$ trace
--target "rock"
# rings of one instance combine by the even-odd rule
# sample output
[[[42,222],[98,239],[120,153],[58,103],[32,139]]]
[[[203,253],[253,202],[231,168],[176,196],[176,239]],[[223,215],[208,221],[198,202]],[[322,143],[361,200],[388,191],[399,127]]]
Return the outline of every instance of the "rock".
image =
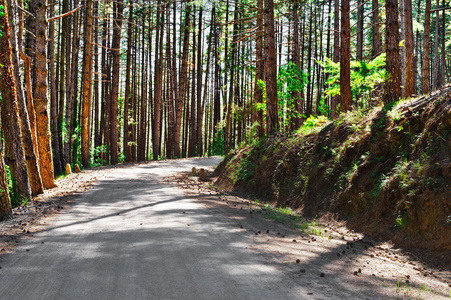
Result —
[[[77,173],[81,172],[81,170],[78,164],[75,164],[74,169],[75,172]]]
[[[204,181],[206,180],[206,173],[205,169],[201,168],[199,171],[199,180]]]
[[[191,175],[190,173],[191,176],[196,176],[197,175],[197,171],[195,167],[193,167],[191,171]]]
[[[66,164],[66,167],[65,174],[68,175],[72,173],[70,164]]]

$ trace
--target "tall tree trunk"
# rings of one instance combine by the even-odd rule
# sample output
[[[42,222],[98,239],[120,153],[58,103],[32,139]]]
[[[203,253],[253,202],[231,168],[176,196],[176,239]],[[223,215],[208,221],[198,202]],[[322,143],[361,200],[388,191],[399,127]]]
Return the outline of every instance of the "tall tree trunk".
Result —
[[[190,23],[191,12],[192,8],[192,4],[188,3],[185,13],[184,34],[183,39],[182,62],[180,75],[179,86],[179,95],[176,101],[175,106],[175,111],[176,115],[174,125],[174,153],[175,157],[179,158],[181,157],[180,146],[181,127],[182,115],[182,109],[184,101],[185,92],[185,88],[187,77],[188,63],[187,63],[189,47]]]
[[[54,178],[54,172],[52,154],[49,123],[48,100],[47,94],[48,88],[47,40],[47,0],[36,0],[36,38],[35,59],[36,83],[34,93],[34,100],[36,115],[36,123],[40,170],[44,187],[48,189],[55,187]]]
[[[358,6],[357,19],[358,17],[357,24],[357,53],[356,57],[358,61],[362,61],[363,59],[363,52],[364,24],[364,1],[362,0],[358,0],[357,4]]]
[[[202,39],[203,33],[202,29],[203,23],[202,24],[203,10],[202,5],[199,10],[199,20],[198,24],[199,32],[198,30],[197,53],[197,89],[196,93],[197,99],[197,106],[196,113],[197,111],[196,127],[196,131],[195,129],[196,135],[196,152],[197,156],[202,156],[202,120],[203,116],[202,93],[203,66],[202,55],[203,51],[202,46]]]
[[[259,104],[263,103],[263,86],[260,86],[259,83],[263,83],[264,79],[264,69],[263,46],[263,33],[262,33],[264,22],[264,18],[262,14],[263,6],[263,0],[257,0],[257,5],[259,9],[257,17],[257,29],[258,31],[256,39],[256,69],[255,90],[254,94],[255,100],[255,104]],[[258,135],[260,138],[264,136],[265,132],[265,127],[263,123],[263,111],[264,110],[260,109],[256,112],[257,116],[256,120],[259,122]]]
[[[35,195],[43,193],[43,186],[38,163],[36,152],[33,141],[33,137],[24,93],[21,80],[18,52],[22,52],[21,43],[21,35],[17,44],[16,43],[15,24],[13,20],[13,11],[12,0],[7,0],[8,8],[8,17],[11,30],[11,39],[10,39],[12,50],[12,59],[14,66],[14,72],[16,87],[19,112],[21,127],[21,131],[23,139],[23,147],[24,149],[31,189],[32,194]]]
[[[437,89],[438,77],[439,72],[438,74],[439,57],[438,53],[439,45],[439,38],[440,16],[439,11],[436,11],[435,26],[435,34],[434,55],[434,66],[432,76],[433,77],[432,84],[432,89],[433,91]],[[436,0],[436,8],[439,8],[440,5],[439,0]]]
[[[349,0],[342,0],[341,5],[341,51],[340,74],[340,99],[341,111],[345,112],[351,109],[352,101],[351,87],[350,80],[350,20],[349,16],[350,12],[350,5]]]
[[[380,19],[379,0],[372,0],[372,34],[373,32],[372,39],[372,51],[373,49],[372,56],[373,58],[377,57],[382,51],[381,42],[380,23]]]
[[[3,131],[3,137],[6,145],[5,156],[6,162],[10,169],[11,173],[14,193],[18,196],[20,200],[25,199],[31,199],[32,194],[26,164],[24,150],[22,144],[22,136],[19,121],[19,110],[17,101],[16,86],[14,75],[14,68],[12,60],[12,50],[10,42],[10,30],[8,20],[8,7],[5,0],[0,0],[0,5],[4,7],[3,16],[0,17],[0,26],[2,33],[0,37],[0,90],[2,98],[0,102],[1,120]]]
[[[58,107],[57,90],[55,70],[55,64],[54,41],[55,37],[54,28],[54,22],[50,22],[49,27],[49,37],[48,50],[50,77],[50,95],[51,99],[50,103],[51,109],[51,121],[52,143],[52,147],[54,168],[54,172],[58,175],[62,174],[62,166],[60,149],[60,144],[58,128]],[[53,16],[54,12],[54,6],[50,6],[50,15]]]
[[[405,12],[405,0],[399,0],[400,25],[400,41],[404,41],[404,45],[400,45],[400,50],[401,80],[401,97],[405,99],[405,94],[406,74],[406,48],[405,44],[406,36],[406,31],[405,27],[406,23]]]
[[[431,4],[431,0],[426,0],[426,4],[425,17],[424,25],[423,48],[423,56],[422,79],[422,93],[424,94],[428,94],[429,92],[429,53],[430,39],[430,16]]]
[[[85,16],[84,39],[84,61],[83,70],[84,74],[83,87],[82,110],[81,121],[81,141],[82,163],[85,168],[89,167],[90,153],[89,155],[90,145],[89,133],[90,129],[89,114],[91,110],[92,82],[92,11],[92,0],[85,0]]]
[[[162,61],[163,61],[162,57],[163,45],[162,46],[163,37],[164,16],[158,9],[157,14],[157,22],[156,35],[155,65],[154,84],[154,108],[152,130],[153,159],[158,160],[161,154],[160,142],[161,124],[161,107],[162,85],[161,78],[162,80]],[[158,7],[160,7],[160,1],[158,1]]]
[[[405,97],[408,98],[412,97],[415,93],[415,75],[414,52],[413,24],[412,19],[412,0],[404,0],[405,20],[405,37],[406,69],[405,74],[406,72],[405,89]]]
[[[116,0],[113,4],[114,18],[113,22],[112,53],[112,82],[110,114],[110,124],[111,164],[118,164],[118,103],[119,81],[119,70],[120,66],[119,62],[120,56],[120,45],[121,35],[123,4],[122,0]]]
[[[340,0],[334,0],[334,43],[333,58],[333,62],[338,63],[340,60]],[[337,109],[340,101],[340,95],[336,95],[332,97],[331,102],[331,115],[332,119],[336,119],[338,115]]]
[[[132,161],[131,156],[131,133],[129,112],[131,111],[130,95],[131,91],[130,86],[130,72],[131,64],[132,42],[133,16],[133,0],[131,0],[129,4],[129,16],[127,34],[127,46],[126,69],[126,75],[124,107],[124,128],[123,126],[124,150],[125,160],[128,162]]]
[[[293,62],[299,72],[302,71],[300,55],[299,34],[299,18],[298,13],[299,7],[298,3],[294,3],[293,14],[294,25],[293,32],[293,39],[294,47]],[[300,91],[294,91],[294,112],[295,114],[293,122],[294,128],[292,129],[298,129],[301,125],[303,110],[303,101]],[[298,81],[303,79],[298,77]],[[300,87],[303,88],[303,82]]]
[[[74,97],[76,89],[78,89],[78,85],[76,84],[78,75],[78,64],[79,42],[79,11],[74,13],[72,20],[73,24],[73,36],[72,45],[70,45],[72,49],[72,55],[70,65],[68,64],[65,69],[71,71],[69,76],[67,76],[69,85],[65,88],[69,91],[66,95],[66,108],[65,117],[66,135],[66,139],[64,145],[64,159],[67,164],[69,164],[72,162],[71,158],[72,136],[74,128],[73,124],[74,106],[75,97]],[[67,59],[69,59],[69,51],[67,54]],[[76,0],[74,5],[77,5]],[[67,72],[66,75],[69,75]]]
[[[401,81],[399,43],[399,34],[398,11],[398,0],[387,0],[385,5],[386,11],[386,70],[388,78],[385,85],[385,92],[384,103],[389,103],[398,101],[401,96]]]
[[[266,115],[267,123],[267,131],[268,135],[272,135],[278,130],[277,83],[277,71],[275,47],[274,32],[274,0],[265,0],[265,65],[266,96],[267,117]]]

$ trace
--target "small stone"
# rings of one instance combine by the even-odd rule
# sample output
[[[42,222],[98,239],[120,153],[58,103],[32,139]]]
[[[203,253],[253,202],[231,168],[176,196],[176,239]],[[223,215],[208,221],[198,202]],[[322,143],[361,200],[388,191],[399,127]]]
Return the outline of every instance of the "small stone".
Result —
[[[299,264],[300,263],[300,259],[297,259],[296,262],[297,263]]]
[[[301,269],[300,272],[301,273],[305,273],[307,271],[305,269]]]
[[[325,273],[320,273],[320,277],[325,277]]]
[[[362,271],[359,267],[358,272],[358,273],[362,273]]]
[[[354,275],[357,276],[358,274],[358,272],[356,271],[354,271]]]
[[[293,242],[297,242],[296,239],[293,239]]]
[[[337,253],[337,257],[340,257],[340,253]]]

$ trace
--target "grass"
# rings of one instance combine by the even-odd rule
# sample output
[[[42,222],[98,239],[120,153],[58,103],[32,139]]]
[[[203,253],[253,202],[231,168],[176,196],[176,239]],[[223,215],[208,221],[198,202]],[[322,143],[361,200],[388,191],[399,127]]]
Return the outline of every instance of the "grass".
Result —
[[[264,212],[264,219],[271,219],[278,223],[289,225],[296,229],[300,229],[301,233],[307,233],[323,237],[326,237],[326,232],[315,220],[311,221],[307,221],[306,219],[299,216],[289,207],[274,207],[269,204],[263,204],[257,199],[253,201],[255,205],[260,207],[260,210],[256,210],[259,211]]]

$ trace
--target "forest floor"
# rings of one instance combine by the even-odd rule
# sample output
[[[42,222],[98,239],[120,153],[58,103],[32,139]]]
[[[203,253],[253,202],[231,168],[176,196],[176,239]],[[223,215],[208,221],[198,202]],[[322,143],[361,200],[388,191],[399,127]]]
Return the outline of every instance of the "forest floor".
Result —
[[[216,190],[212,184],[214,178],[210,177],[207,182],[200,182],[196,176],[189,176],[188,167],[185,172],[174,174],[168,172],[164,173],[163,186],[180,189],[185,198],[203,208],[190,211],[186,209],[186,217],[194,218],[200,224],[187,224],[197,233],[202,232],[202,240],[208,248],[219,247],[226,253],[230,253],[223,243],[226,239],[232,256],[238,244],[243,244],[256,260],[262,260],[277,271],[274,276],[280,272],[284,274],[284,285],[293,286],[302,299],[451,299],[451,273],[448,266],[433,268],[426,262],[422,262],[413,254],[404,249],[395,248],[391,243],[378,242],[359,233],[348,230],[343,224],[324,220],[306,220],[295,216],[290,212],[281,212],[251,200]],[[21,252],[20,247],[29,247],[40,233],[53,224],[56,218],[62,218],[77,206],[87,190],[115,174],[122,173],[118,168],[125,168],[124,172],[130,172],[130,169],[151,167],[152,163],[100,168],[70,175],[57,181],[58,187],[48,191],[34,199],[27,206],[14,209],[13,219],[1,222],[0,233],[0,254],[10,253],[13,257],[15,252]],[[201,225],[199,214],[206,215],[215,220]],[[252,258],[245,256],[250,269],[258,268]],[[218,235],[215,237],[206,237],[206,229]],[[225,265],[232,260],[242,259],[229,257],[224,261]],[[222,268],[221,262],[222,258],[218,258],[218,269]],[[178,236],[175,244],[183,243]],[[95,231],[104,232],[104,228],[93,229]],[[173,208],[166,213],[181,209]],[[180,265],[181,273],[186,266]],[[97,234],[89,233],[88,237]],[[3,263],[0,258],[0,269]],[[142,192],[138,188],[137,195]],[[110,248],[117,249],[113,244]]]

